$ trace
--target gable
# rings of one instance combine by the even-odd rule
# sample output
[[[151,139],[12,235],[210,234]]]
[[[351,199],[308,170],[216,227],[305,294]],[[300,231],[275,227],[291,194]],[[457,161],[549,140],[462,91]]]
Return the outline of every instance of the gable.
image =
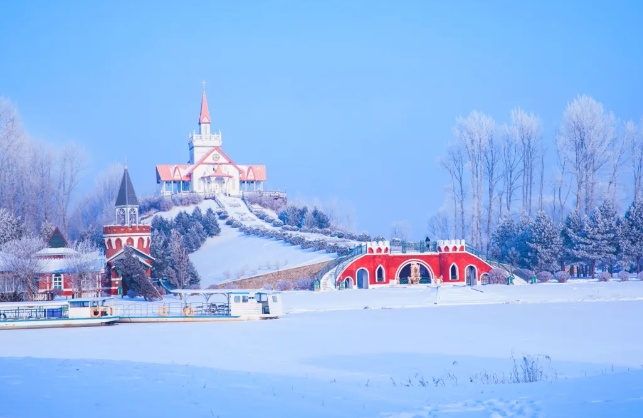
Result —
[[[57,226],[47,241],[47,247],[50,248],[63,248],[67,247],[68,243]]]

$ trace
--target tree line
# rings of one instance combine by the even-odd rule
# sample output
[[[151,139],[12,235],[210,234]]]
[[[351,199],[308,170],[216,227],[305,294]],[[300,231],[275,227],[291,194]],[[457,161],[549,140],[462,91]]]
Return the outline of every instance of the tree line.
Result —
[[[619,120],[592,97],[581,95],[569,102],[564,111],[561,124],[549,142],[545,140],[542,121],[539,116],[519,108],[513,109],[509,116],[509,123],[499,124],[490,116],[479,111],[473,111],[466,117],[457,117],[453,132],[453,139],[446,153],[439,161],[449,180],[447,187],[448,196],[442,209],[428,220],[430,234],[452,238],[463,238],[490,256],[499,244],[493,239],[499,235],[502,222],[511,218],[516,225],[535,222],[542,213],[547,215],[555,227],[561,230],[571,213],[588,220],[601,204],[606,201],[617,210],[620,203],[640,200],[643,177],[643,117],[640,123]]]

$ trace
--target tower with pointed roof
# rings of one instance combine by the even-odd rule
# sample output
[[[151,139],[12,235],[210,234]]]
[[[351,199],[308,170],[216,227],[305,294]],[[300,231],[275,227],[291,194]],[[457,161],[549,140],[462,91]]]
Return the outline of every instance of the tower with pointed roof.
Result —
[[[121,294],[127,291],[123,286],[121,276],[115,267],[115,261],[123,256],[124,248],[128,246],[133,248],[136,256],[146,269],[148,277],[150,277],[153,259],[150,252],[151,238],[151,226],[140,224],[139,211],[139,204],[127,167],[124,171],[115,204],[115,224],[103,226],[103,233],[106,247],[105,256],[109,271],[109,283],[102,289],[107,293],[113,295]]]
[[[194,130],[189,137],[190,159],[190,164],[193,164],[201,159],[210,150],[214,147],[223,145],[222,144],[221,132],[211,133],[211,121],[208,106],[205,87],[204,85],[202,92],[201,105],[199,119],[198,123],[199,127],[199,131],[197,134]]]
[[[204,82],[202,92],[200,112],[198,122],[198,133],[194,130],[189,136],[189,160],[187,164],[161,164],[156,166],[156,177],[160,195],[169,195],[188,192],[199,194],[206,197],[219,195],[240,196],[243,192],[254,191],[263,191],[266,178],[266,167],[262,165],[244,165],[236,164],[222,149],[222,139],[221,132],[212,133],[211,126],[212,120],[209,111]]]

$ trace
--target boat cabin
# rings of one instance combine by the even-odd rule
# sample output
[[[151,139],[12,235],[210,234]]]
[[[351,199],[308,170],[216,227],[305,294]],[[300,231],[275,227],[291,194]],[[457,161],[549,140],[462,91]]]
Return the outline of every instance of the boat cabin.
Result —
[[[111,298],[91,298],[85,299],[62,300],[7,303],[0,303],[0,329],[37,328],[67,327],[78,326],[95,326],[115,322],[117,318],[113,314],[113,309],[110,305]]]

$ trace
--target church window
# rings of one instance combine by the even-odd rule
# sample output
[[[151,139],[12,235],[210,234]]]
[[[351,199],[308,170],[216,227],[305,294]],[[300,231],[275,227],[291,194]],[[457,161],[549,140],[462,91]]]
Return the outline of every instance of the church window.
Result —
[[[379,266],[377,269],[376,274],[376,278],[377,282],[383,282],[385,279],[384,274],[384,270],[382,266]]]
[[[450,268],[450,280],[458,280],[458,273],[457,266],[454,264],[452,264]]]

